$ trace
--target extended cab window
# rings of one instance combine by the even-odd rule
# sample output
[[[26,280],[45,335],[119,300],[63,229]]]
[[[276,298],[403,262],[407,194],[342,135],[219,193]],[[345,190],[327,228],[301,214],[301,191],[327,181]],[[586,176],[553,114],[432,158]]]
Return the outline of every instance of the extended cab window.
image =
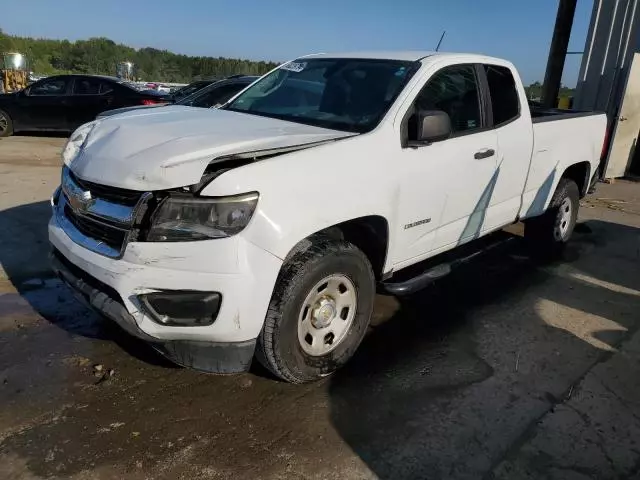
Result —
[[[449,67],[445,67],[434,75],[423,88],[416,99],[415,107],[419,110],[438,110],[446,112],[450,117],[453,134],[462,132],[467,133],[482,128],[478,83],[473,65],[456,65]]]
[[[510,69],[505,67],[493,65],[484,65],[490,92],[493,115],[494,125],[499,126],[512,120],[518,117],[520,113],[520,107],[518,95],[514,78]]]

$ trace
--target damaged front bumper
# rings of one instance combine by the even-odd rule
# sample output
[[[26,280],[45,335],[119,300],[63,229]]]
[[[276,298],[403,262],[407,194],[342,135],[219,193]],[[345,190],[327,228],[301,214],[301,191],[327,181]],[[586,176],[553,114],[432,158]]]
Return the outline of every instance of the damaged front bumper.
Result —
[[[116,323],[129,334],[148,343],[164,356],[176,364],[202,371],[221,374],[236,373],[247,371],[251,364],[255,348],[256,340],[252,340],[240,342],[219,342],[184,340],[160,340],[144,332],[138,327],[134,318],[127,310],[116,292],[96,279],[89,276],[69,262],[58,252],[54,250],[50,255],[51,267],[58,277],[73,290],[77,298],[90,307]]]

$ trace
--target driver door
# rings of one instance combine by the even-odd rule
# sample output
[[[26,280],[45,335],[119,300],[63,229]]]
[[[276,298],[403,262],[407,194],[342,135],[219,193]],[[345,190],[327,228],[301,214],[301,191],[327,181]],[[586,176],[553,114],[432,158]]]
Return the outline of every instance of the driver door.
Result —
[[[401,268],[478,237],[483,232],[486,213],[496,179],[496,166],[497,136],[494,130],[486,128],[488,121],[486,111],[483,107],[484,97],[479,78],[482,73],[474,64],[445,66],[430,77],[414,101],[412,110],[442,110],[450,116],[452,130],[451,136],[447,139],[418,146],[408,146],[401,149],[397,163],[402,171],[400,180],[398,217],[394,261],[396,268]],[[406,130],[409,137],[417,134],[417,128],[413,127],[409,116]]]

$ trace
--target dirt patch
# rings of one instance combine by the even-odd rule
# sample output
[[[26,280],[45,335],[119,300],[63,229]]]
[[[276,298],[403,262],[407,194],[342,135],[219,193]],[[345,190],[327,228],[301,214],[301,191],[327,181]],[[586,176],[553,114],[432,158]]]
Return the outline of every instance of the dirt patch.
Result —
[[[0,164],[4,164],[28,166],[61,166],[60,154],[67,138],[51,137],[14,136],[0,140]]]

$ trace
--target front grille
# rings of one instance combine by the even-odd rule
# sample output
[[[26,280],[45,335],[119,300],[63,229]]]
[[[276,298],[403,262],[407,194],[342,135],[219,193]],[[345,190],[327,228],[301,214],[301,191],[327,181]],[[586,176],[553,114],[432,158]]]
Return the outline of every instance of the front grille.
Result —
[[[74,175],[70,170],[69,172],[70,176],[77,185],[84,190],[90,191],[94,197],[96,197],[115,203],[128,206],[135,206],[142,196],[142,192],[97,184],[95,183],[80,179]]]
[[[97,221],[87,217],[75,213],[68,203],[64,205],[64,214],[67,219],[84,235],[102,242],[110,247],[119,251],[122,247],[126,239],[127,231],[110,225],[106,223]]]
[[[63,167],[61,194],[58,204],[54,208],[66,233],[76,243],[90,250],[109,257],[116,258],[121,255],[127,242],[132,234],[134,239],[140,227],[136,217],[146,211],[148,195],[143,192],[129,190],[97,184],[79,179],[66,167]]]

